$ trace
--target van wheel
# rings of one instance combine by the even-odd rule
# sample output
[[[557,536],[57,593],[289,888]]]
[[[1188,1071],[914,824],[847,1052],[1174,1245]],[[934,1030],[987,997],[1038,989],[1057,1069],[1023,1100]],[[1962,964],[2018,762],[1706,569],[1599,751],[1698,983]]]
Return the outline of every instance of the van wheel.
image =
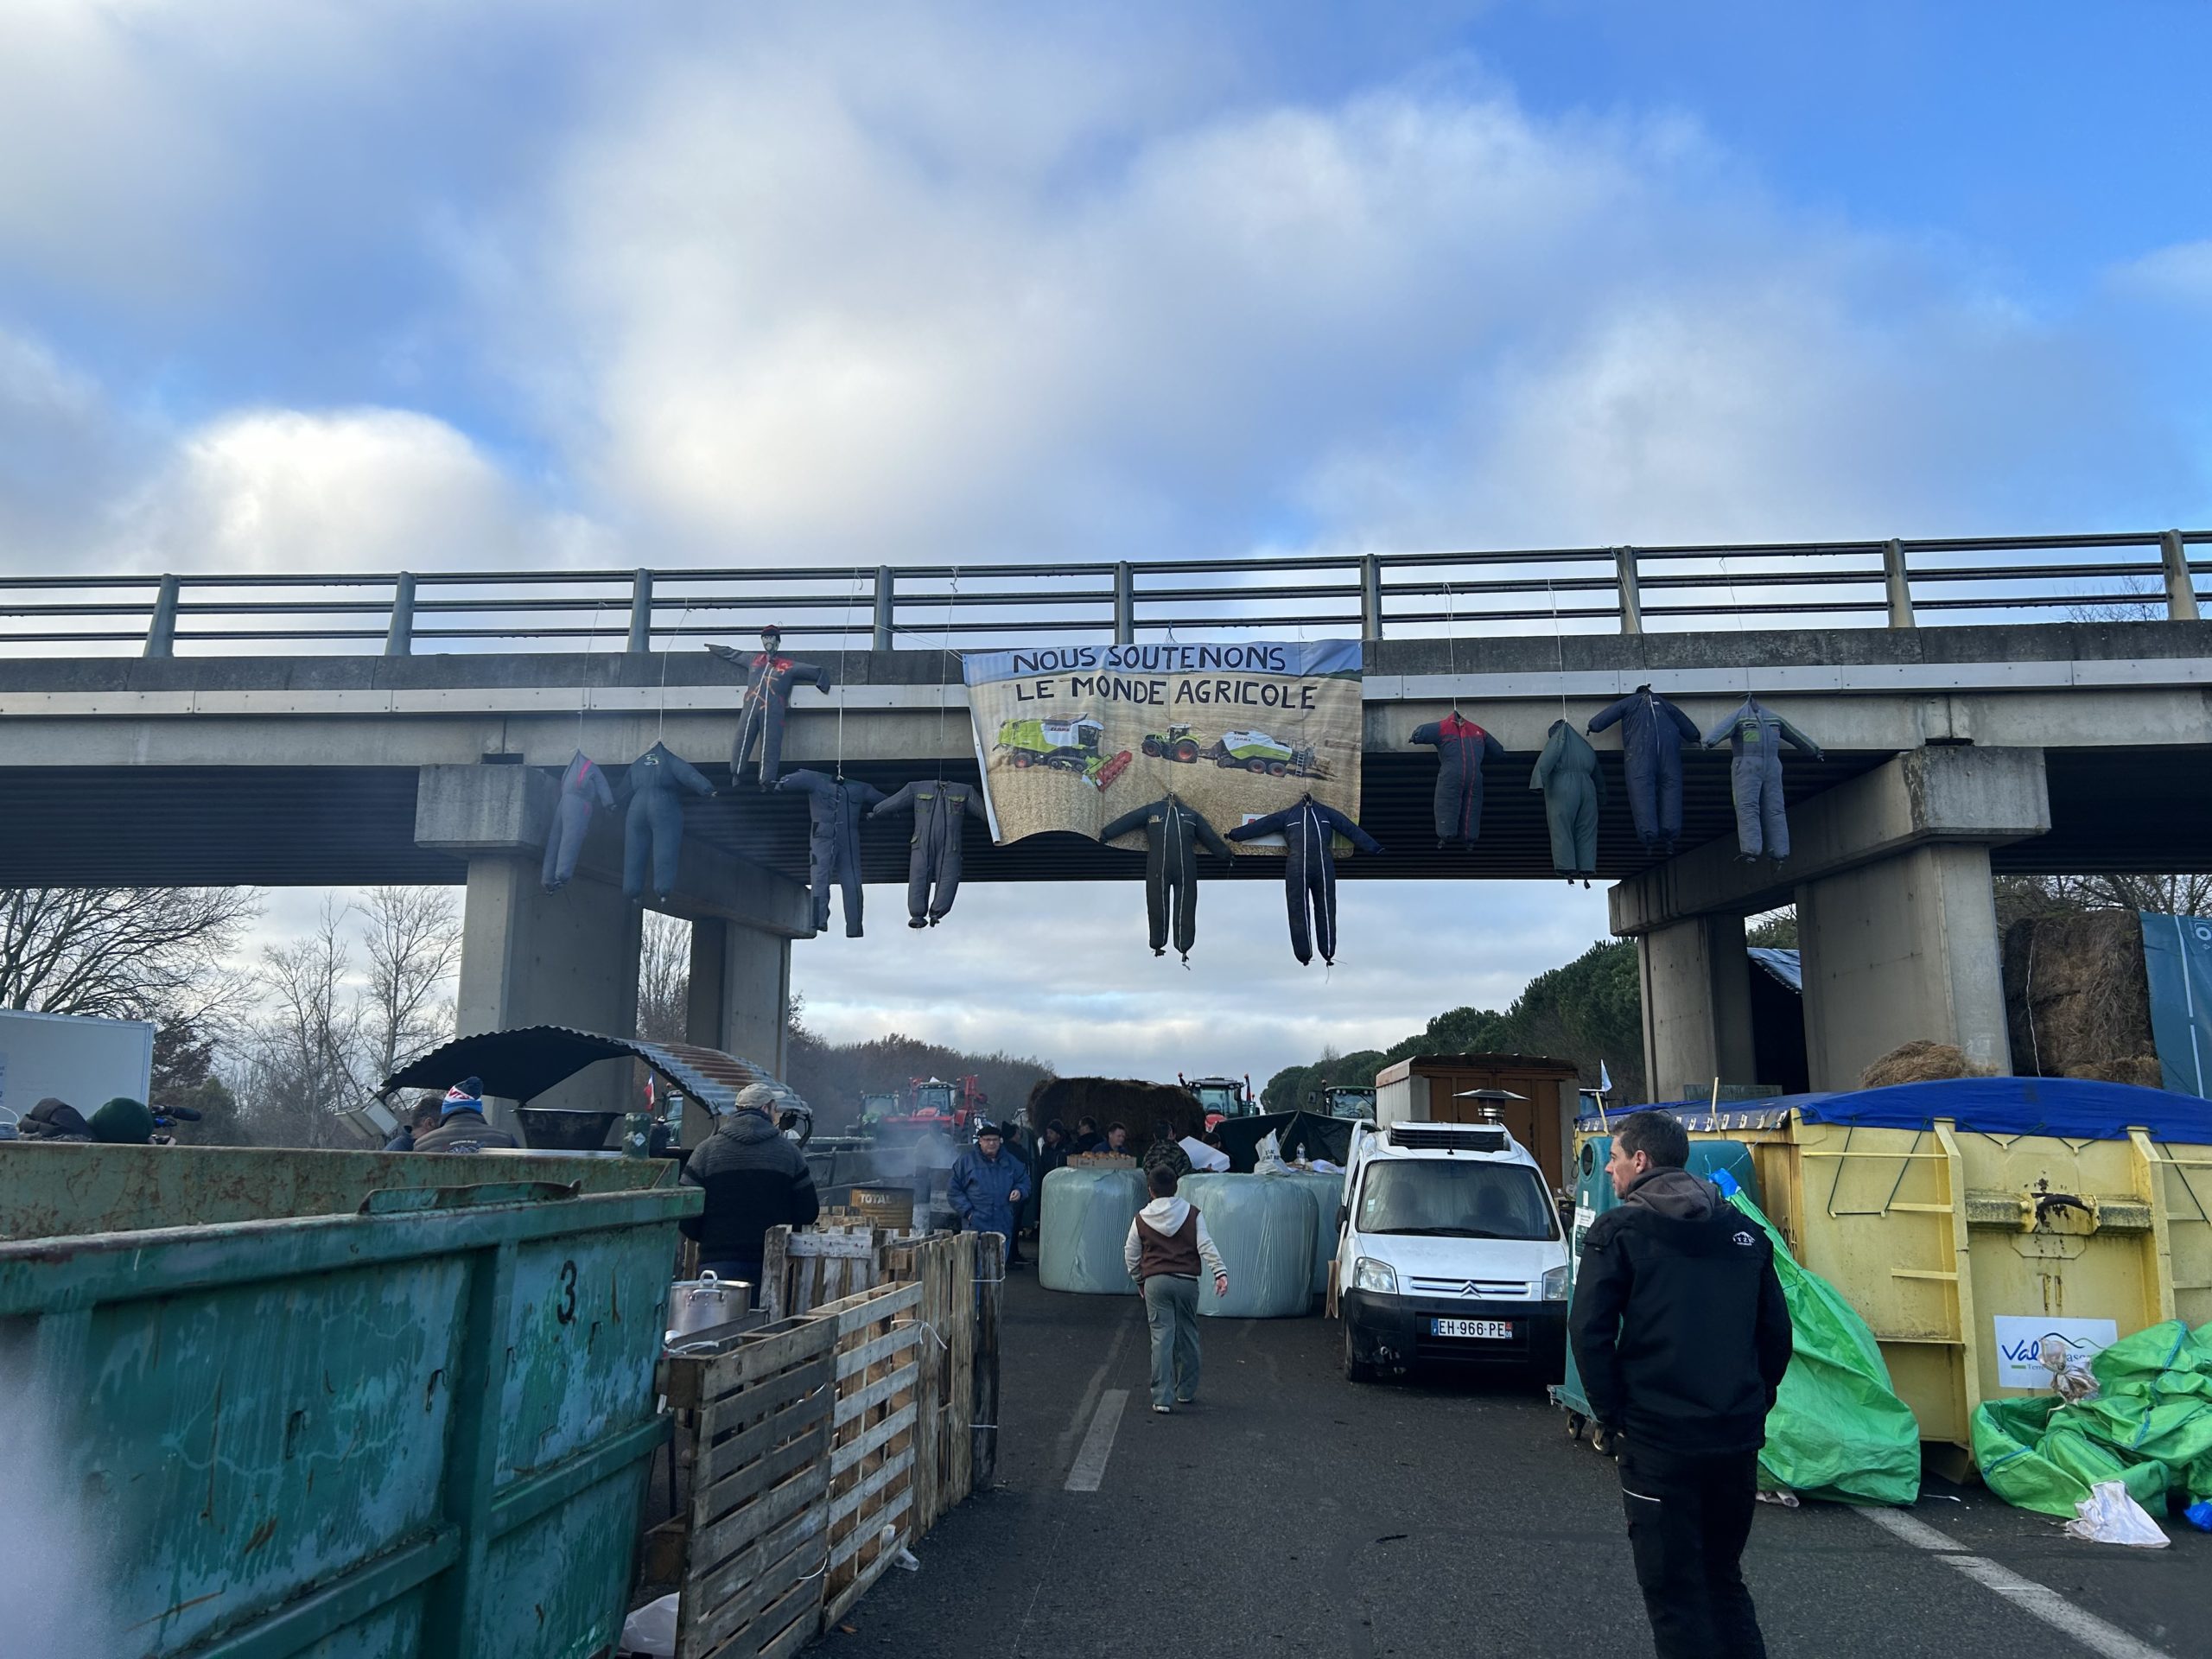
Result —
[[[1356,1383],[1371,1383],[1376,1381],[1379,1374],[1374,1364],[1362,1361],[1357,1357],[1351,1320],[1343,1321],[1344,1334],[1342,1360],[1342,1370],[1347,1381]]]

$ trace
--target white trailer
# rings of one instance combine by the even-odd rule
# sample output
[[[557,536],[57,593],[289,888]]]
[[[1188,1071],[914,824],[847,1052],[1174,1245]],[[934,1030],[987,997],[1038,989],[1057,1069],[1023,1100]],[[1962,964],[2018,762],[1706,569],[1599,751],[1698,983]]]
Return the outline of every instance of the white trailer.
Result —
[[[148,1021],[0,1010],[0,1123],[12,1124],[43,1098],[53,1096],[70,1103],[88,1117],[105,1101],[120,1096],[145,1103],[150,1088],[155,1026]]]

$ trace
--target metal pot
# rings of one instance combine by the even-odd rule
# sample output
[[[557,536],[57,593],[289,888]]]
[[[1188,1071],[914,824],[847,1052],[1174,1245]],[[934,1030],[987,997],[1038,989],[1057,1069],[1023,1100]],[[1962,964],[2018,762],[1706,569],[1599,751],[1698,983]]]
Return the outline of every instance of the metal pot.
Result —
[[[674,1281],[671,1288],[668,1340],[672,1343],[695,1332],[741,1318],[748,1310],[752,1287],[748,1281],[721,1279],[709,1270],[696,1280]]]

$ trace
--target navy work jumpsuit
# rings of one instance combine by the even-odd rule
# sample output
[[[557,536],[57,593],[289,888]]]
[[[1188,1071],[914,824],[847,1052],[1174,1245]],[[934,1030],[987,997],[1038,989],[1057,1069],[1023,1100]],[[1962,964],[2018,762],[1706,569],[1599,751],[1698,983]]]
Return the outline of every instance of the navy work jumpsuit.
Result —
[[[1608,706],[1590,721],[1586,729],[1593,735],[1621,721],[1624,770],[1636,832],[1648,851],[1671,855],[1681,833],[1682,789],[1681,745],[1701,741],[1696,727],[1681,709],[1644,685]]]
[[[626,816],[623,891],[632,901],[644,902],[649,868],[653,899],[665,901],[677,880],[683,831],[683,813],[679,791],[703,797],[712,793],[712,785],[696,768],[658,742],[630,766],[625,784],[631,795]]]
[[[916,781],[877,804],[870,812],[871,818],[911,812],[914,823],[910,842],[908,905],[912,929],[934,925],[949,912],[957,897],[962,872],[962,838],[963,814],[983,817],[983,804],[973,785],[938,780]]]
[[[613,796],[601,770],[578,750],[574,755],[561,781],[554,827],[547,840],[541,872],[542,885],[547,893],[557,891],[573,877],[588,831],[594,807],[613,807]]]
[[[860,872],[859,823],[863,813],[886,798],[871,785],[856,779],[842,779],[809,769],[796,769],[779,778],[777,789],[802,791],[810,796],[810,892],[815,931],[820,932],[828,927],[832,883],[842,887],[846,937],[861,938],[863,899]]]
[[[1185,962],[1194,942],[1198,873],[1194,842],[1225,860],[1234,855],[1208,820],[1172,793],[1160,800],[1131,811],[1107,824],[1099,834],[1103,843],[1141,830],[1147,838],[1146,889],[1149,942],[1154,955],[1164,955],[1172,922],[1175,949]]]
[[[1702,740],[1710,747],[1727,741],[1732,754],[1731,770],[1740,856],[1747,861],[1765,855],[1779,862],[1789,855],[1780,747],[1785,742],[1817,760],[1824,758],[1819,747],[1784,720],[1748,696],[1739,709],[1716,724]]]
[[[1472,844],[1479,836],[1483,787],[1482,766],[1485,760],[1502,760],[1505,752],[1494,735],[1454,710],[1443,720],[1419,726],[1410,735],[1410,742],[1434,747],[1439,751],[1440,765],[1433,798],[1435,828],[1440,844]]]
[[[1383,848],[1344,814],[1306,795],[1297,804],[1230,830],[1229,840],[1251,840],[1279,830],[1286,838],[1286,896],[1293,950],[1301,965],[1309,963],[1317,945],[1325,963],[1332,963],[1337,944],[1336,906],[1336,872],[1332,836],[1342,834],[1361,851],[1379,855]]]
[[[731,757],[731,779],[734,785],[757,741],[760,747],[759,781],[764,787],[774,784],[779,775],[785,722],[792,686],[798,680],[811,680],[825,694],[832,683],[828,669],[763,651],[749,658],[732,647],[710,643],[707,648],[725,660],[747,668],[747,688]]]

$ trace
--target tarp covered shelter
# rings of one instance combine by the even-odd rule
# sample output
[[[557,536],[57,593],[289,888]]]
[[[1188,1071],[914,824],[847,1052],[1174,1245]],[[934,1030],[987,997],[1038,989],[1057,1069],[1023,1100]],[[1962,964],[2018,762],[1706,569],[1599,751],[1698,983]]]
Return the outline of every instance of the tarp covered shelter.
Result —
[[[639,1039],[613,1037],[558,1026],[541,1025],[461,1037],[423,1054],[385,1080],[380,1093],[409,1089],[444,1090],[461,1077],[480,1077],[486,1095],[526,1103],[589,1065],[606,1060],[631,1058],[642,1062],[661,1080],[717,1117],[733,1109],[737,1091],[757,1082],[776,1089],[782,1109],[806,1110],[804,1103],[764,1067],[740,1057],[695,1045],[656,1043]]]
[[[1281,1156],[1288,1162],[1302,1143],[1309,1160],[1325,1159],[1341,1166],[1347,1161],[1353,1120],[1303,1111],[1224,1118],[1217,1129],[1220,1147],[1230,1158],[1231,1173],[1253,1173],[1258,1142],[1270,1131],[1277,1135]]]
[[[1952,1120],[1960,1130],[1999,1135],[2038,1135],[2075,1141],[2124,1139],[2129,1128],[2143,1128],[2158,1140],[2193,1144],[2212,1143],[2212,1102],[2190,1095],[2086,1079],[2002,1076],[1916,1082],[1870,1090],[1777,1096],[1712,1109],[1702,1100],[1660,1104],[1696,1130],[1778,1127],[1793,1110],[1805,1122],[1904,1129],[1929,1129],[1937,1119]],[[1582,1128],[1600,1128],[1596,1113],[1580,1119]],[[1616,1122],[1624,1112],[1617,1109],[1607,1115]]]

